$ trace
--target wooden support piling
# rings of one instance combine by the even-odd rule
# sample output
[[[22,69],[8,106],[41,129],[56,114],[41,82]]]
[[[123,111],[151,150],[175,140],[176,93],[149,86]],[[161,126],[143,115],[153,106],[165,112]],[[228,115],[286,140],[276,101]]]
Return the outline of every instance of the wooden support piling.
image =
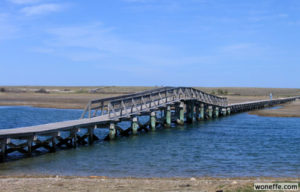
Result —
[[[52,136],[51,141],[51,151],[49,152],[55,152],[56,150],[56,136]]]
[[[151,112],[150,121],[150,126],[152,131],[155,131],[156,127],[156,112]]]
[[[30,156],[32,153],[32,146],[34,138],[34,136],[32,136],[28,138],[27,141],[27,149],[28,147],[27,152]]]
[[[165,112],[166,111],[165,119],[166,117],[165,122],[165,127],[169,128],[170,126],[171,128],[171,108],[169,104],[166,108]]]
[[[111,140],[115,139],[116,133],[115,123],[111,122],[109,128],[109,139]]]
[[[79,129],[75,128],[71,130],[70,131],[70,137],[73,148],[76,148],[77,146],[77,139],[78,141],[77,136],[77,131],[78,133]]]
[[[88,142],[90,145],[93,144],[94,140],[94,131],[97,127],[97,125],[96,125],[93,127],[88,128]]]
[[[208,106],[208,118],[211,119],[213,118],[213,107],[212,106]]]
[[[205,113],[204,104],[200,104],[200,115],[199,120],[204,120],[205,116]]]
[[[133,135],[137,135],[138,127],[138,121],[137,117],[133,117],[132,119],[131,130],[132,128],[132,133]]]
[[[7,151],[6,152],[7,148],[7,143],[10,141],[6,138],[2,138],[4,139],[0,139],[1,149],[1,157],[0,161],[4,161],[6,157]]]
[[[230,115],[231,114],[231,110],[228,106],[227,110],[227,114]]]
[[[214,115],[217,119],[219,116],[219,107],[215,107],[214,110]]]
[[[177,121],[177,124],[182,125],[184,124],[184,104],[185,106],[184,102],[180,102],[179,106],[179,110],[178,115],[179,116],[176,121]]]
[[[200,112],[200,105],[197,103],[195,106],[195,120],[199,121],[197,120],[201,119],[199,118]]]
[[[187,114],[187,118],[186,118],[188,123],[193,123],[194,121],[194,105],[193,101],[188,102],[186,104]]]
[[[227,112],[226,114],[226,108],[222,108],[222,115],[225,116],[226,116]]]

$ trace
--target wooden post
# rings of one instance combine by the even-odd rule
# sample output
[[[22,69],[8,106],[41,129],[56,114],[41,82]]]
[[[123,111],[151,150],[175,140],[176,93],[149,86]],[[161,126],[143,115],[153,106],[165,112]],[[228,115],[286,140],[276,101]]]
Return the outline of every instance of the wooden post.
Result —
[[[200,107],[200,118],[199,116],[200,120],[204,120],[205,116],[205,113],[204,104],[201,104]]]
[[[218,118],[219,116],[219,107],[215,107],[215,117]]]
[[[3,139],[1,141],[1,161],[4,161],[6,157],[7,142],[7,138]]]
[[[165,122],[165,127],[168,127],[166,128],[171,127],[171,107],[168,105],[166,109],[166,112],[165,119],[166,117]]]
[[[222,115],[225,116],[226,116],[226,108],[222,108]]]
[[[213,116],[213,107],[212,106],[208,106],[208,116],[210,120]]]
[[[180,102],[179,109],[179,115],[178,113],[179,117],[177,119],[177,124],[182,125],[184,124],[184,102]]]
[[[227,114],[230,115],[231,114],[231,110],[228,106],[227,110]]]
[[[151,112],[150,118],[150,122],[151,130],[154,131],[155,131],[156,127],[156,112]]]
[[[81,130],[80,129],[75,127],[76,128],[71,129],[70,132],[71,143],[74,149],[75,148],[77,147],[77,132]]]
[[[160,119],[163,119],[165,115],[165,113],[163,109],[160,109]]]
[[[94,129],[98,128],[97,127],[97,125],[96,125],[93,127],[88,128],[88,141],[90,145],[93,144],[94,140]]]
[[[52,145],[51,148],[51,152],[55,152],[56,150],[56,140],[55,142],[56,136],[53,135],[51,141]]]
[[[32,147],[34,136],[30,136],[27,140],[27,145],[28,151],[27,151],[30,156],[32,152]]]
[[[199,118],[200,111],[200,107],[197,103],[197,105],[195,105],[195,112],[196,110],[195,114],[196,113],[195,117],[195,121],[196,119],[198,122]]]
[[[133,117],[131,126],[132,132],[133,135],[137,135],[138,127],[138,121],[137,117]]]
[[[194,103],[192,102],[188,102],[187,105],[187,122],[189,123],[193,123],[194,121]]]
[[[115,139],[116,133],[116,131],[115,124],[111,122],[110,124],[109,131],[109,139],[111,140]]]
[[[88,118],[91,118],[91,102],[89,103],[88,114]]]

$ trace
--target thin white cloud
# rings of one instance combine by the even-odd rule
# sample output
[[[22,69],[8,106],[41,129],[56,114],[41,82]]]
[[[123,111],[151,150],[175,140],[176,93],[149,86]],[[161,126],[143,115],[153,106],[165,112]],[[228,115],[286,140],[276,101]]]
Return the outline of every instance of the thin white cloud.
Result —
[[[208,58],[201,56],[193,56],[181,55],[180,51],[176,47],[165,45],[158,43],[147,43],[135,40],[125,39],[115,34],[111,28],[106,28],[100,23],[93,24],[74,26],[69,26],[57,28],[52,28],[47,31],[50,35],[40,48],[33,48],[37,52],[55,55],[67,58],[76,61],[96,61],[100,63],[113,63],[123,69],[126,61],[128,65],[133,65],[135,66],[141,64],[150,68],[154,66],[175,66],[186,65],[194,63],[200,64],[206,62]]]
[[[63,7],[59,4],[52,4],[48,3],[50,4],[43,4],[31,6],[28,6],[21,9],[21,12],[28,16],[44,14],[51,12],[56,12],[61,10],[62,8]]]
[[[23,5],[21,4],[31,4],[40,2],[40,0],[9,0],[11,3]]]
[[[126,5],[125,8],[130,10],[133,11],[141,12],[148,11],[158,10],[171,12],[180,10],[183,8],[182,3],[181,1],[169,0],[123,0],[123,2],[127,3],[127,7]]]
[[[18,31],[17,27],[12,24],[10,20],[10,16],[7,14],[1,14],[0,12],[0,40],[7,40],[15,37],[16,36],[16,32]]]
[[[217,47],[214,50],[188,54],[180,50],[182,48],[159,43],[161,42],[151,43],[140,40],[127,39],[117,34],[110,28],[106,28],[101,24],[98,23],[94,24],[87,24],[75,26],[66,26],[47,30],[49,36],[46,41],[40,47],[35,49],[38,52],[66,58],[73,61],[88,62],[95,62],[101,67],[115,68],[121,71],[137,68],[137,66],[142,66],[149,71],[153,68],[164,70],[169,67],[178,69],[183,68],[188,66],[197,69],[201,66],[205,66],[210,65],[211,69],[215,70],[219,69],[219,64],[226,60],[232,62],[239,63],[249,56],[253,58],[257,57],[262,58],[268,51],[266,47],[252,43],[238,43]]]
[[[244,51],[249,49],[250,48],[256,47],[255,46],[255,44],[251,43],[242,43],[238,44],[228,45],[221,48],[221,50],[228,53],[229,52]]]
[[[147,59],[143,57],[151,58],[151,56],[158,55],[162,52],[166,52],[166,48],[156,45],[143,44],[138,42],[125,40],[118,37],[112,34],[111,30],[103,27],[102,25],[97,23],[97,24],[86,25],[84,26],[62,27],[49,30],[49,33],[55,38],[48,44],[52,46],[59,47],[78,48],[85,51],[88,50],[95,53],[100,55],[125,57],[140,60]],[[78,51],[74,51],[77,53],[73,56],[78,58]]]
[[[153,2],[153,0],[123,0],[124,2],[133,3],[146,3]]]
[[[245,58],[256,58],[261,60],[268,59],[272,53],[273,52],[277,50],[274,48],[269,47],[269,46],[258,43],[235,43],[237,44],[232,44],[221,47],[219,47],[217,55],[224,57],[227,57],[232,58],[236,60],[240,60],[244,61]]]
[[[258,15],[249,17],[248,20],[252,22],[256,22],[269,21],[281,19],[285,19],[289,17],[289,15],[288,14],[280,13],[282,14],[270,15]]]

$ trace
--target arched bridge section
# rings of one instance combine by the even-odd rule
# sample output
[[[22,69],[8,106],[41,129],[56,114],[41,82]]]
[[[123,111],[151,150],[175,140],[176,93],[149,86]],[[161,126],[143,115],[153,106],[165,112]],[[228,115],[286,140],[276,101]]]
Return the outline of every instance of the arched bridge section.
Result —
[[[223,97],[219,97],[215,95],[209,94],[197,89],[189,87],[164,87],[127,95],[114,97],[95,100],[90,101],[87,105],[80,119],[101,116],[107,116],[111,119],[115,119],[152,111],[167,105],[171,105],[178,102],[183,101],[189,101],[193,100],[207,105],[211,105],[219,107],[225,107],[228,105],[227,98]]]

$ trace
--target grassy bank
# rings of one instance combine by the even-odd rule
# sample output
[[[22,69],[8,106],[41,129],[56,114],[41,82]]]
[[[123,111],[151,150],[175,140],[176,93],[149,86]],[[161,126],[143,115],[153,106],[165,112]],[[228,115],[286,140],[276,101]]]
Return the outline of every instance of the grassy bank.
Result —
[[[252,111],[248,113],[251,114],[262,116],[277,117],[300,117],[300,102],[298,99],[297,101],[290,103],[285,104],[280,106],[280,108],[274,109],[267,109]]]
[[[145,87],[109,86],[87,87],[77,87],[37,86],[0,86],[0,105],[26,105],[38,107],[60,108],[81,109],[85,107],[89,100],[121,95],[128,94],[155,88],[158,87]],[[265,99],[269,99],[269,92],[273,93],[274,98],[300,95],[300,89],[269,88],[242,88],[220,87],[213,88],[203,87],[195,87],[206,92],[222,96],[227,97],[230,103],[235,103]]]

